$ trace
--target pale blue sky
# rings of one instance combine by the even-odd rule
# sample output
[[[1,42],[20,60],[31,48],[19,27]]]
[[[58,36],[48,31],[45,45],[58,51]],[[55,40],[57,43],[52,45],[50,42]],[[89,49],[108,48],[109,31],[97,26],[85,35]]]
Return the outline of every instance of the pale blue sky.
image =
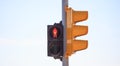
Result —
[[[61,0],[0,0],[0,66],[62,66],[60,61],[47,56],[47,25],[54,24],[55,22],[59,22],[61,19]],[[90,13],[89,14],[88,20],[83,23],[77,23],[79,24],[83,24],[88,25],[89,29],[88,35],[87,35],[83,37],[79,37],[76,39],[88,39],[89,42],[88,49],[81,51],[77,52],[70,57],[69,62],[70,66],[120,66],[120,29],[119,31],[120,25],[120,0],[69,0],[69,6],[73,8],[75,10],[86,10]]]

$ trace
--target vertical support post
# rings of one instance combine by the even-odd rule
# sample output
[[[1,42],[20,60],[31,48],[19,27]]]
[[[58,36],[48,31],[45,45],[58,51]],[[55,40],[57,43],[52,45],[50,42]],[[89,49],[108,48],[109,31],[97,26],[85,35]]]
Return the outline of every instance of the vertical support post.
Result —
[[[68,58],[65,57],[66,47],[66,14],[65,10],[67,6],[68,8],[68,0],[62,0],[62,23],[64,27],[63,29],[64,31],[63,37],[64,35],[64,40],[63,47],[64,45],[63,50],[64,48],[63,52],[62,65],[63,66],[69,66],[68,63],[69,65]]]

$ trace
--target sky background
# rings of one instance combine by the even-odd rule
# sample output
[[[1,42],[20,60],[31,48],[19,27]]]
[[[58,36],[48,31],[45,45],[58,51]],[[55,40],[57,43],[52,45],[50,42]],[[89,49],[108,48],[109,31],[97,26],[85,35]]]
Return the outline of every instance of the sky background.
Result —
[[[47,25],[51,25],[55,23],[56,22],[57,23],[62,19],[61,0],[0,0],[0,66],[62,66],[62,65],[61,61],[57,60],[55,60],[51,57],[47,57]],[[77,52],[71,56],[70,55],[69,62],[69,66],[120,66],[120,0],[69,0],[69,6],[73,8],[75,10],[87,10],[89,13],[88,20],[87,20],[82,23],[77,23],[78,25],[83,24],[88,25],[89,29],[89,31],[87,35],[82,37],[77,37],[77,39],[87,39],[89,42],[88,48],[86,50]]]

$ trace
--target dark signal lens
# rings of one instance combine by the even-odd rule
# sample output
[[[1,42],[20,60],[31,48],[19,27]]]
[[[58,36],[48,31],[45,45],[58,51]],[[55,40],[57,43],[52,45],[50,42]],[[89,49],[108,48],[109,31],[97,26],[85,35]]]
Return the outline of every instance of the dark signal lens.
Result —
[[[60,53],[60,46],[56,44],[55,44],[51,46],[50,51],[53,55],[58,55],[56,54]]]

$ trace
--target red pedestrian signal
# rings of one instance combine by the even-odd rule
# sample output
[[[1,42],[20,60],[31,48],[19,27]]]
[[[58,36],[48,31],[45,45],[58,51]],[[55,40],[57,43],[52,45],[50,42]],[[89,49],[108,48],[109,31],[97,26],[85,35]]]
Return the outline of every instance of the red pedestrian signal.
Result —
[[[48,35],[48,56],[54,57],[56,59],[61,59],[63,55],[63,27],[62,23],[56,23],[53,25],[48,25],[48,33],[47,31]]]
[[[57,38],[58,31],[57,28],[53,28],[52,34],[53,32],[53,38]]]

